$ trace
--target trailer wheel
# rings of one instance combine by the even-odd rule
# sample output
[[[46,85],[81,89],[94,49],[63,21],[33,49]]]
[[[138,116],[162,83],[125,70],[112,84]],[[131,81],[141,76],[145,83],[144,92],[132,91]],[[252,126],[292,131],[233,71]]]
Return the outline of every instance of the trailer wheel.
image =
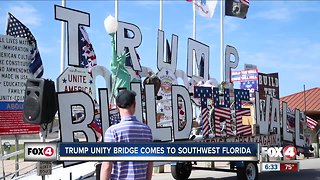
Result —
[[[181,180],[186,180],[188,179],[190,175],[192,170],[192,166],[191,162],[177,162],[176,165],[171,165],[171,173],[174,179]]]
[[[258,178],[258,173],[259,175],[257,164],[257,162],[245,162],[245,166],[237,169],[237,179],[240,180],[257,180]]]

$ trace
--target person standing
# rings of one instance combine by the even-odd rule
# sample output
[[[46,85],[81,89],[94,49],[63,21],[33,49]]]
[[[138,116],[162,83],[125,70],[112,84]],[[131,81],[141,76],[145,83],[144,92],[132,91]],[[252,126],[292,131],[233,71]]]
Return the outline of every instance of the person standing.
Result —
[[[136,94],[134,91],[126,90],[121,90],[118,94],[116,98],[116,104],[119,109],[121,119],[120,123],[109,127],[106,132],[104,138],[104,142],[128,142],[132,143],[139,142],[152,142],[152,133],[150,128],[145,124],[137,120],[134,115],[136,107],[136,103],[135,98]],[[153,162],[142,162],[134,161],[126,162],[123,161],[119,162],[103,162],[101,168],[100,175],[100,179],[103,180],[128,179],[133,180],[149,180],[152,178]]]

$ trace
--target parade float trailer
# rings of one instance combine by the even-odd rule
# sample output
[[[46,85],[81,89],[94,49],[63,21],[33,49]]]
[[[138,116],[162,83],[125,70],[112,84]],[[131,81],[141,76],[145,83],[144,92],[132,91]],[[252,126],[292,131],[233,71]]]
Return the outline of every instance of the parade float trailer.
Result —
[[[306,116],[300,110],[296,109],[293,114],[287,115],[287,104],[267,93],[263,100],[257,91],[251,100],[249,90],[237,89],[233,88],[230,75],[232,70],[238,68],[239,58],[236,48],[226,45],[225,57],[224,82],[219,83],[209,75],[209,55],[210,49],[208,45],[190,38],[187,41],[187,71],[181,70],[177,68],[178,59],[177,55],[178,43],[178,36],[172,35],[169,61],[164,61],[165,35],[164,31],[158,30],[157,59],[157,72],[153,72],[151,68],[142,66],[135,53],[135,49],[142,43],[142,34],[138,26],[127,22],[118,22],[116,30],[116,45],[117,55],[120,56],[126,47],[130,54],[131,66],[125,67],[132,79],[136,77],[138,71],[141,78],[140,82],[130,82],[130,89],[137,92],[136,101],[136,118],[146,123],[152,130],[154,141],[163,143],[180,141],[191,142],[220,143],[228,142],[247,143],[257,143],[262,147],[280,147],[291,144],[298,149],[307,147],[306,140],[303,130],[306,122]],[[92,68],[90,74],[88,69],[80,68],[78,49],[69,46],[68,61],[69,67],[58,77],[57,82],[58,87],[57,102],[59,120],[60,142],[75,142],[75,134],[80,132],[85,136],[84,140],[88,142],[95,142],[99,140],[96,132],[90,125],[98,118],[101,123],[101,132],[105,132],[108,127],[117,122],[111,120],[117,112],[113,105],[112,99],[113,93],[113,83],[118,79],[112,79],[112,72],[105,67],[97,65]],[[55,5],[55,19],[62,21],[66,21],[68,26],[68,44],[78,44],[78,25],[90,26],[90,14],[72,9]],[[259,159],[255,161],[244,161],[235,159],[230,162],[230,170],[237,172],[239,178],[254,179],[258,178],[258,167]],[[186,161],[171,162],[171,169],[173,177],[177,179],[187,179],[192,171],[194,162]],[[141,83],[145,78],[149,78],[150,74],[157,76],[162,81],[158,92],[155,83]],[[97,76],[103,76],[107,88],[100,88],[96,93],[95,82]],[[73,166],[79,166],[79,162],[64,161],[62,166],[67,169]],[[263,82],[273,84],[276,79],[268,78]],[[127,30],[131,31],[134,36],[129,38],[125,36]],[[289,128],[288,117],[294,120],[294,125]],[[75,119],[75,114],[84,113],[80,120]],[[231,62],[231,55],[235,60]],[[196,117],[200,115],[198,122]],[[56,175],[52,174],[52,179]]]
[[[306,117],[303,112],[297,109],[291,114],[287,114],[287,104],[274,96],[272,89],[259,89],[267,93],[261,98],[259,92],[255,92],[251,100],[249,90],[234,89],[230,77],[232,69],[237,69],[239,58],[236,48],[227,45],[225,55],[224,82],[219,83],[209,75],[209,46],[191,38],[187,39],[187,71],[177,69],[177,62],[178,36],[172,34],[171,45],[170,61],[165,63],[164,44],[165,31],[158,30],[157,58],[157,72],[153,73],[161,80],[161,88],[157,92],[154,84],[141,84],[141,82],[131,82],[130,88],[138,93],[136,99],[137,105],[136,116],[148,125],[152,130],[154,141],[161,142],[184,141],[219,143],[226,142],[251,143],[259,143],[261,147],[280,147],[290,144],[299,149],[307,147],[303,129],[306,122]],[[113,122],[109,121],[112,115],[110,107],[111,102],[109,96],[112,96],[113,82],[109,80],[113,73],[101,66],[95,66],[92,70],[92,80],[94,85],[96,76],[100,75],[105,79],[107,88],[99,90],[99,95],[95,102],[96,95],[89,92],[75,92],[69,91],[57,93],[58,101],[61,138],[61,142],[73,142],[74,132],[81,131],[85,133],[88,142],[93,142],[97,140],[94,131],[86,126],[93,122],[95,106],[99,107],[103,133]],[[132,79],[136,76],[137,70],[142,78],[148,78],[152,69],[141,65],[135,54],[135,50],[140,44],[142,40],[142,35],[138,26],[125,22],[118,22],[117,28],[116,45],[117,54],[121,55],[126,47],[129,51],[132,65],[126,68]],[[258,175],[257,161],[250,162],[246,161],[235,161],[230,161],[230,168],[238,173],[238,177],[256,179]],[[177,179],[188,179],[192,169],[192,162],[172,162],[172,176]],[[74,25],[77,29],[78,19],[65,18],[70,10],[56,5],[56,19],[68,21],[69,26]],[[73,114],[71,106],[80,105],[86,111],[86,116],[80,123],[74,124],[70,115]],[[70,72],[68,76],[76,76],[72,72],[86,71],[86,69],[77,70],[78,62],[77,53],[70,50],[69,55],[69,65],[73,65],[76,70]],[[262,77],[257,80],[268,85],[280,84],[278,79],[270,77]],[[61,75],[58,79],[60,91],[66,90],[65,84]],[[129,38],[125,36],[125,30],[131,31],[134,36]],[[68,36],[77,36],[70,26]],[[193,128],[201,128],[197,133],[191,133]],[[293,121],[294,126],[289,126],[288,117]],[[202,115],[199,122],[195,122],[198,114]],[[231,62],[231,55],[235,60]],[[195,69],[199,66],[203,69]],[[84,21],[80,23],[87,25]],[[76,43],[69,40],[69,43]]]

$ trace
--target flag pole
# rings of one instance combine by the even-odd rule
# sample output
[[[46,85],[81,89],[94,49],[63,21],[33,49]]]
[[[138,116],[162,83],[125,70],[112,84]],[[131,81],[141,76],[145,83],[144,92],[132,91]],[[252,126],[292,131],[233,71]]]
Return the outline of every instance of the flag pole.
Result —
[[[60,73],[64,73],[63,72],[65,68],[65,53],[66,47],[65,49],[66,43],[66,23],[63,21],[61,21],[61,47],[60,64]],[[64,0],[62,0],[62,7],[66,7],[66,1]]]
[[[193,32],[192,37],[195,41],[196,39],[196,0],[193,0]],[[197,63],[194,49],[193,51],[193,75],[197,75],[197,71],[196,70],[197,66],[196,62]]]
[[[118,20],[118,0],[115,0],[115,18],[117,22]]]
[[[115,100],[115,94],[114,96],[115,86],[118,79],[118,74],[120,66],[120,65],[119,63],[117,67],[116,76],[114,82],[111,88],[112,90],[110,99],[109,103],[113,104],[111,103],[114,103],[111,101]],[[115,0],[115,20],[118,21],[118,0]],[[115,32],[113,39],[114,37],[114,47],[116,55],[117,57],[117,47],[116,49],[117,45],[116,34]]]
[[[195,0],[193,2],[193,33],[192,37],[195,41],[196,37],[196,13],[195,9],[196,7],[195,2],[196,4]],[[194,70],[195,72],[195,69]]]
[[[193,0],[192,5],[193,3],[193,32],[192,37],[195,41],[196,39],[196,3],[195,5],[196,1],[194,0]],[[193,74],[195,77],[196,73],[196,62],[195,51],[193,51]],[[193,115],[196,119],[197,115],[197,114],[196,110],[197,110],[195,105],[193,105]]]
[[[162,30],[163,28],[163,0],[160,0],[160,8],[159,23],[159,29]]]
[[[220,3],[220,77],[221,83],[223,82],[225,78],[224,75],[224,16],[225,12],[224,5],[225,0],[221,0]]]

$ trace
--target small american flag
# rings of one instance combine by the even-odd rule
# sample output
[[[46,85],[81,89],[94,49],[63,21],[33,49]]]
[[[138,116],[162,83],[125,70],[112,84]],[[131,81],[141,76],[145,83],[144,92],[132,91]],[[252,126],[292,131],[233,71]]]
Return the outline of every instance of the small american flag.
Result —
[[[209,135],[209,111],[207,102],[207,98],[211,98],[212,96],[212,88],[210,87],[205,87],[195,86],[194,91],[194,98],[201,98],[201,105],[202,121],[201,119],[202,132],[203,136],[205,136]]]
[[[97,132],[101,134],[102,134],[102,127],[101,120],[99,116],[100,115],[96,115],[93,122],[89,125],[89,126],[95,130]]]
[[[29,29],[16,18],[10,13],[8,13],[9,16],[7,25],[6,34],[10,36],[19,37],[28,39],[29,42],[32,46],[32,50],[30,51],[30,55],[31,63],[29,66],[31,72],[33,73],[34,77],[39,78],[43,76],[44,70],[40,54],[38,49],[36,40],[35,38]]]
[[[80,63],[80,67],[84,68],[88,68],[88,71],[91,76],[92,76],[92,68],[97,65],[96,56],[92,45],[89,39],[89,38],[88,34],[83,26],[79,26],[78,40],[79,44],[79,53]]]
[[[315,120],[307,116],[306,115],[307,127],[309,127],[311,129],[315,129],[317,127],[318,123],[319,122]]]

